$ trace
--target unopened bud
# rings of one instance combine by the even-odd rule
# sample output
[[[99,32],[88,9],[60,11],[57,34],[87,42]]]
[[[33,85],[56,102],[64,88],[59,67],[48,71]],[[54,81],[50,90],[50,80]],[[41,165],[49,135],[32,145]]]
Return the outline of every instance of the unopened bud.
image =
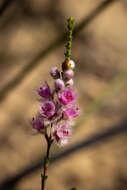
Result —
[[[75,67],[75,62],[72,60],[67,61],[63,62],[62,67],[62,69],[63,71],[71,69],[73,70]]]
[[[53,78],[56,79],[60,78],[60,73],[57,68],[58,67],[52,67],[50,73]]]
[[[73,79],[71,79],[67,81],[66,85],[72,87],[74,83]]]
[[[64,71],[63,75],[64,79],[71,79],[74,75],[74,71],[70,69],[65,71]]]
[[[64,81],[60,79],[56,79],[55,82],[55,88],[58,89],[63,89],[65,86]]]

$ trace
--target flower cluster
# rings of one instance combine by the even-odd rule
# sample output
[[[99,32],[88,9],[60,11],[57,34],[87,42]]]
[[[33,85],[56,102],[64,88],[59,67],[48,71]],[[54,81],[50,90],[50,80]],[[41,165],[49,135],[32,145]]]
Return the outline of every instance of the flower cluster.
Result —
[[[51,75],[54,80],[54,86],[52,91],[51,89],[47,82],[46,82],[35,92],[40,96],[41,104],[38,113],[32,120],[32,127],[37,130],[37,132],[44,134],[46,134],[49,128],[51,139],[55,141],[57,145],[61,146],[67,143],[69,138],[71,134],[73,124],[72,119],[78,116],[79,114],[79,110],[77,106],[76,105],[76,95],[74,91],[73,92],[73,87],[74,81],[73,83],[74,69],[75,65],[74,61],[70,60],[71,61],[65,61],[62,66],[62,72],[60,73],[58,69],[55,67],[52,68],[50,72]]]

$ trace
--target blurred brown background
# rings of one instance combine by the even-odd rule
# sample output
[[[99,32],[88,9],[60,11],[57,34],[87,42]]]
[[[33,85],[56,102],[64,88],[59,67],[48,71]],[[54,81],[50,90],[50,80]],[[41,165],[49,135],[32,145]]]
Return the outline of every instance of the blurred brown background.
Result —
[[[36,113],[38,104],[37,97],[34,93],[34,89],[38,87],[46,78],[52,86],[52,81],[49,75],[49,71],[52,66],[56,66],[60,67],[64,57],[64,45],[62,36],[66,29],[66,19],[71,16],[75,17],[76,25],[76,29],[73,44],[72,56],[76,63],[75,84],[79,99],[79,103],[82,113],[76,122],[71,143],[64,148],[59,149],[54,146],[52,149],[52,154],[57,154],[70,149],[67,154],[57,158],[52,164],[49,170],[49,174],[47,190],[69,190],[72,186],[77,186],[79,190],[127,190],[127,136],[126,132],[127,124],[126,118],[127,114],[127,0],[121,0],[59,0],[1,0],[0,3],[0,189],[17,190],[40,190],[40,163],[45,151],[45,143],[41,136],[31,136],[31,127],[29,123],[30,118]],[[71,151],[71,146],[75,147],[79,143],[81,145]]]

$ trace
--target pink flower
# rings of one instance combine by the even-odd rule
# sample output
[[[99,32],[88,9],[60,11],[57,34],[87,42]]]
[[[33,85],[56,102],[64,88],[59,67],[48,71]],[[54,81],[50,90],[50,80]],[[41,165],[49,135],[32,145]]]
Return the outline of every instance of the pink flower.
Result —
[[[75,99],[76,97],[75,93],[71,90],[73,89],[65,88],[60,94],[59,92],[58,98],[61,103],[65,105],[72,103]]]
[[[39,87],[41,88],[38,90],[36,90],[38,94],[39,95],[44,98],[47,99],[49,99],[52,95],[49,85],[45,82],[45,84]]]
[[[69,119],[77,117],[79,114],[79,110],[77,107],[76,109],[74,105],[73,107],[69,107],[65,109],[64,115],[66,119]]]
[[[32,118],[32,119],[31,123],[33,128],[40,132],[41,130],[41,133],[44,129],[45,128],[44,123],[41,117],[39,116],[41,115],[37,115],[36,118]]]
[[[54,116],[56,110],[55,105],[52,101],[45,101],[43,105],[40,106],[40,108],[42,116],[47,117],[45,118],[50,118]]]
[[[69,138],[71,134],[71,130],[68,125],[63,125],[59,126],[53,126],[51,130],[52,139],[55,140],[56,144],[60,146],[62,146],[68,143],[68,138]]]

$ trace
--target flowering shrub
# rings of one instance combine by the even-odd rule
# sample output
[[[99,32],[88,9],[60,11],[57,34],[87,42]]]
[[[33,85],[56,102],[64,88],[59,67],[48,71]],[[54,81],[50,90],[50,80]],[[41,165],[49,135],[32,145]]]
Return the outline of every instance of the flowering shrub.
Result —
[[[71,51],[72,33],[74,21],[71,17],[68,20],[68,32],[66,49],[65,56],[65,60],[62,65],[62,71],[60,71],[55,67],[54,67],[50,70],[50,74],[54,81],[53,80],[54,85],[52,90],[48,84],[47,81],[36,90],[36,92],[39,96],[39,100],[41,103],[40,107],[39,107],[37,115],[33,117],[31,122],[33,129],[34,129],[39,133],[45,136],[45,138],[47,142],[47,152],[46,156],[44,160],[44,171],[42,175],[42,190],[44,190],[47,178],[46,174],[48,166],[49,160],[49,154],[51,145],[54,141],[59,147],[63,146],[68,143],[70,137],[72,133],[72,128],[74,124],[73,119],[79,115],[79,109],[76,104],[76,94],[74,91],[73,87],[74,83],[73,80],[75,64],[73,60],[70,60]]]

